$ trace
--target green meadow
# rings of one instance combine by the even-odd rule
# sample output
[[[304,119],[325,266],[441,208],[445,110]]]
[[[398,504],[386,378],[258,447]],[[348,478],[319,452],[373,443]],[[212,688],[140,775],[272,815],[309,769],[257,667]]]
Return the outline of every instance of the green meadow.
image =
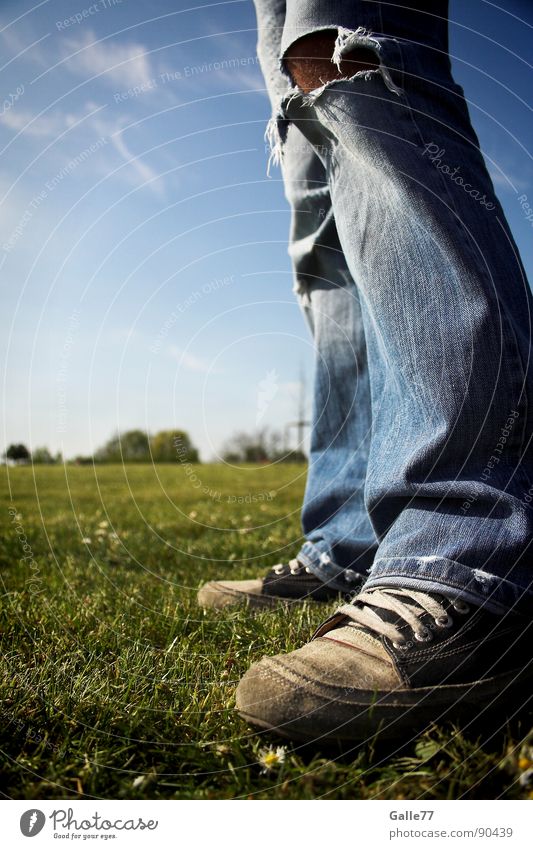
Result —
[[[329,608],[307,605],[253,615],[244,608],[224,614],[199,610],[194,602],[199,584],[213,577],[252,577],[296,553],[301,540],[299,509],[305,483],[305,466],[295,466],[162,465],[2,467],[4,502],[0,516],[2,686],[0,783],[3,795],[16,798],[168,798],[185,799],[244,798],[275,799],[356,798],[366,799],[529,798],[527,771],[533,764],[530,714],[489,728],[437,726],[397,747],[385,747],[377,737],[356,748],[304,746],[253,733],[233,710],[236,682],[252,662],[265,654],[291,650],[306,641]]]

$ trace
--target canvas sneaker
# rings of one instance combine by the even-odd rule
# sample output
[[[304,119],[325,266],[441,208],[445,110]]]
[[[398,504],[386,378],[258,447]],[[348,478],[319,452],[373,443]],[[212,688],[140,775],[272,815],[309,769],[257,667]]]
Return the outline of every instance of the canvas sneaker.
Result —
[[[346,570],[343,577],[347,588],[345,593],[324,583],[296,559],[291,559],[288,564],[276,564],[265,576],[249,580],[235,581],[214,581],[204,584],[200,589],[198,595],[198,604],[205,608],[221,608],[244,603],[253,608],[273,607],[280,603],[329,602],[337,600],[344,595],[349,597],[355,593],[364,580],[363,576],[352,570]]]
[[[512,612],[499,616],[458,599],[406,589],[383,587],[360,592],[349,604],[345,604],[319,627],[309,643],[289,654],[263,658],[246,672],[237,689],[237,709],[250,724],[294,739],[310,741],[337,740],[363,741],[379,732],[382,739],[406,740],[433,722],[479,714],[493,708],[515,709],[531,698],[531,684],[524,683],[533,676],[532,618]]]

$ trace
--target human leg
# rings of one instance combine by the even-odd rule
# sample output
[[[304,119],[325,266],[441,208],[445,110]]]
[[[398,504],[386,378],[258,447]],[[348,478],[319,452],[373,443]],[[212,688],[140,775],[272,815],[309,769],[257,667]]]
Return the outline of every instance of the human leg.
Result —
[[[331,204],[324,160],[326,148],[313,146],[297,126],[290,126],[284,146],[283,169],[285,192],[291,208],[291,225],[289,248],[294,274],[294,289],[314,339],[315,363],[310,461],[302,514],[302,524],[305,541],[295,559],[288,564],[279,564],[264,577],[246,581],[215,581],[203,586],[199,594],[199,603],[204,606],[224,607],[243,601],[254,607],[270,606],[281,598],[291,602],[310,600],[326,601],[356,590],[372,563],[376,547],[376,540],[364,503],[364,489],[371,425],[367,358],[359,296],[340,246]],[[287,82],[279,67],[279,54],[284,21],[284,3],[257,1],[259,28],[258,52],[271,101],[275,105],[287,90]]]
[[[337,19],[328,3],[329,18],[303,20],[299,9],[282,41],[287,48],[308,31],[339,25],[334,58],[341,59],[343,49],[373,46],[379,64],[345,80],[318,78],[319,87],[304,92],[293,86],[280,102],[276,123],[278,154],[282,153],[291,123],[296,123],[312,144],[325,146],[328,182],[340,243],[361,298],[372,390],[372,437],[366,485],[368,511],[380,543],[364,590],[319,629],[311,643],[288,655],[264,659],[247,673],[237,691],[237,707],[252,724],[300,738],[362,739],[380,729],[395,738],[429,721],[478,712],[494,702],[514,707],[513,686],[532,673],[530,547],[533,525],[527,494],[532,480],[531,296],[518,254],[485,168],[461,90],[451,78],[443,20],[446,4],[435,3],[439,18],[428,27],[420,11],[413,15],[391,4],[339,3]]]

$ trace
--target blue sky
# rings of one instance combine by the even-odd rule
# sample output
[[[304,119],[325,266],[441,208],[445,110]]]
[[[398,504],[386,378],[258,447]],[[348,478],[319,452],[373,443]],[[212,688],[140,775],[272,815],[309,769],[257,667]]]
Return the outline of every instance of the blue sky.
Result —
[[[0,37],[4,103],[0,110],[1,344],[4,363],[4,445],[15,440],[63,451],[66,456],[91,451],[118,429],[185,427],[208,460],[233,431],[266,425],[281,428],[295,416],[300,367],[311,381],[313,347],[293,296],[286,246],[289,216],[278,172],[267,178],[263,132],[270,111],[255,54],[255,14],[250,0],[217,3],[122,0],[48,0],[35,4],[5,0],[0,8]],[[517,199],[525,193],[533,206],[532,117],[531,113],[533,4],[511,0],[502,9],[484,0],[451,1],[451,49],[456,79],[463,86],[487,162],[532,280],[533,276],[532,225]]]

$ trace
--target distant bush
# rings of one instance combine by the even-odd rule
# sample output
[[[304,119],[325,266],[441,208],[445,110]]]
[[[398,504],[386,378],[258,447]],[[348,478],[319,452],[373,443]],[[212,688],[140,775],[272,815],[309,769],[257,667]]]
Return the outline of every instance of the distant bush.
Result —
[[[27,447],[21,443],[16,444],[10,444],[4,454],[4,458],[15,463],[27,463],[30,459],[30,453]]]
[[[158,432],[153,436],[142,430],[136,429],[114,435],[107,443],[95,452],[94,459],[95,463],[146,462],[199,462],[198,450],[194,447],[187,432],[182,430],[167,430]]]
[[[45,447],[38,447],[31,452],[31,460],[33,464],[54,464],[64,462],[61,454],[59,451],[55,456]]]
[[[24,464],[31,463],[36,465],[45,464],[54,464],[63,462],[63,457],[60,451],[56,455],[52,455],[48,448],[44,446],[38,447],[31,451],[22,443],[10,445],[2,456],[7,461],[17,464]]]
[[[150,449],[153,460],[157,462],[173,462],[177,459],[181,462],[199,462],[199,455],[198,451],[192,444],[189,436],[186,431],[180,430],[166,430],[156,433],[150,440]]]
[[[305,453],[299,450],[293,450],[273,457],[272,460],[274,462],[293,463],[297,464],[298,463],[304,464],[307,463],[307,457]]]
[[[90,465],[94,463],[94,458],[90,455],[76,455],[71,462],[76,465]]]
[[[222,458],[224,462],[232,464],[245,463],[286,462],[297,463],[307,463],[307,456],[299,450],[284,450],[282,434],[265,427],[252,432],[237,432],[224,444],[222,451]]]
[[[121,434],[117,434],[112,437],[100,448],[94,453],[94,461],[97,463],[119,463],[124,461],[131,462],[147,462],[150,460],[149,445],[149,435],[144,431],[136,429]]]

